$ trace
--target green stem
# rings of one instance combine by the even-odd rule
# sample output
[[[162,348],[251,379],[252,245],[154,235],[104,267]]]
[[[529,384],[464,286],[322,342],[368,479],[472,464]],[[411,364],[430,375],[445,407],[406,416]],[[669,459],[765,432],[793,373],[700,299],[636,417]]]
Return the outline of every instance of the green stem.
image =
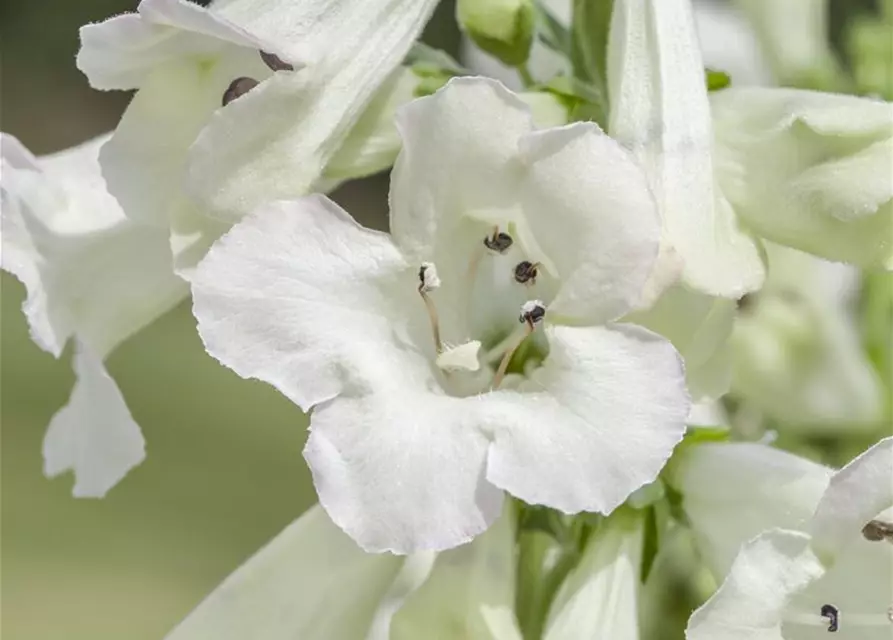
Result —
[[[519,64],[516,68],[519,75],[525,88],[530,88],[536,84],[536,81],[533,77],[526,62]]]

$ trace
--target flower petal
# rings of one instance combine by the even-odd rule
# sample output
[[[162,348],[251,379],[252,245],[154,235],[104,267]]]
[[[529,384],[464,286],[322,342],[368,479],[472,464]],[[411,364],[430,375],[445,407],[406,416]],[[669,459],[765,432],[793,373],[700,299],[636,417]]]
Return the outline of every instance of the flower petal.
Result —
[[[77,341],[73,363],[77,379],[67,405],[53,416],[43,441],[44,473],[50,478],[70,469],[75,474],[74,497],[101,498],[126,475],[129,470],[142,462],[145,457],[145,442],[139,427],[134,421],[116,384],[106,371],[100,358],[81,342]]]
[[[754,640],[783,640],[782,627],[784,611],[794,595],[805,588],[824,573],[824,568],[811,550],[809,535],[793,531],[773,530],[761,535],[746,545],[736,559],[728,577],[712,598],[692,615],[686,633],[686,640]],[[820,623],[819,612],[815,610],[815,620]],[[815,633],[825,633],[814,626]]]
[[[167,636],[165,640],[234,640],[248,638],[262,638],[266,640],[330,640],[334,638],[365,638],[380,602],[398,574],[405,560],[384,554],[366,554],[336,527],[317,505],[289,525],[262,549],[234,572]]]
[[[436,0],[398,0],[384,3],[361,0],[330,1],[284,5],[299,6],[305,19],[298,24],[307,66],[293,73],[278,74],[214,115],[190,151],[189,172],[191,191],[213,213],[231,221],[268,199],[271,192],[282,198],[308,193],[375,93],[398,66],[429,18]],[[269,22],[275,14],[268,12],[263,19]],[[249,14],[250,3],[239,9]],[[226,17],[228,6],[219,10]]]
[[[385,234],[362,228],[331,200],[322,196],[311,196],[298,200],[267,204],[235,226],[215,244],[198,267],[192,284],[194,311],[207,352],[243,377],[261,379],[273,385],[305,411],[349,389],[350,369],[363,362],[367,370],[379,363],[389,365],[388,348],[398,349],[401,345],[394,334],[406,319],[399,295],[389,302],[390,286],[402,276],[407,276],[407,300],[422,305],[415,290],[417,277]]]
[[[147,75],[128,107],[111,138],[100,153],[100,160],[109,191],[118,200],[128,217],[139,222],[167,226],[171,212],[184,197],[183,192],[187,152],[215,110],[220,109],[222,96],[234,78],[246,76],[261,80],[270,74],[255,50],[233,47],[207,65],[199,65],[192,59],[177,60],[158,66]]]
[[[685,448],[673,462],[670,482],[683,495],[683,508],[690,521],[708,565],[719,579],[727,574],[742,544],[764,531],[773,527],[804,529],[828,484],[831,470],[803,458],[762,445],[746,443],[729,444],[706,444]]]
[[[642,550],[642,522],[640,517],[631,518],[623,514],[618,514],[604,525],[588,543],[583,557],[561,587],[550,610],[544,640],[576,640],[580,638],[618,638],[633,639],[639,637],[637,597]]]
[[[704,73],[689,1],[685,0],[665,0],[657,3],[646,0],[618,0],[614,7],[608,50],[608,76],[611,101],[609,134],[632,150],[646,168],[656,200],[661,205],[665,232],[669,241],[684,261],[683,279],[688,285],[711,295],[736,298],[761,286],[765,273],[756,242],[738,227],[733,211],[715,184],[712,154],[713,135]]]
[[[670,344],[652,333],[631,325],[619,325],[612,328],[546,326],[550,354],[528,382],[521,383],[520,391],[498,391],[487,397],[485,425],[494,438],[488,455],[487,480],[531,504],[542,504],[570,513],[585,511],[609,513],[638,488],[654,479],[683,435],[690,404],[684,388],[684,378],[680,358]]]
[[[859,537],[863,527],[880,513],[893,507],[893,436],[881,440],[833,475],[827,488],[816,508],[810,529],[813,536],[813,545],[820,554],[836,554],[849,542]]]
[[[390,228],[396,242],[409,259],[434,261],[442,272],[464,274],[466,263],[464,254],[450,243],[453,228],[462,216],[474,214],[476,210],[503,209],[514,201],[520,178],[509,167],[517,161],[520,137],[533,129],[529,108],[521,99],[494,80],[476,77],[461,77],[452,79],[436,93],[414,101],[397,112],[397,126],[403,145],[392,172],[390,195]],[[462,261],[453,267],[450,262],[456,254],[462,254]]]
[[[321,502],[336,523],[369,552],[408,553],[423,550],[442,550],[466,543],[489,527],[500,514],[504,495],[484,478],[488,440],[478,426],[472,404],[437,394],[418,392],[409,380],[399,381],[396,376],[425,375],[400,362],[396,354],[386,354],[392,367],[403,365],[399,371],[384,371],[379,363],[380,375],[390,379],[380,387],[354,397],[344,396],[316,408],[311,416],[311,432],[304,451]]]
[[[644,175],[625,151],[590,123],[534,132],[529,109],[522,100],[495,81],[482,78],[455,78],[437,93],[404,107],[397,118],[403,146],[391,178],[391,228],[397,242],[410,257],[436,262],[444,273],[462,277],[467,267],[467,253],[457,246],[456,228],[463,218],[491,225],[513,224],[527,250],[537,249],[544,255],[530,258],[549,262],[546,269],[562,279],[562,286],[551,306],[552,313],[596,323],[615,319],[637,303],[658,251],[659,218]]]
[[[893,265],[893,245],[889,242],[893,228],[893,105],[864,98],[786,89],[741,88],[717,92],[711,99],[717,140],[718,178],[736,213],[751,227],[768,239],[831,259],[868,267]]]
[[[557,270],[562,284],[550,307],[550,313],[598,324],[617,319],[635,306],[655,265],[660,242],[660,217],[645,176],[630,154],[591,123],[576,123],[565,127],[532,133],[521,139],[522,161],[529,167],[522,184],[522,209],[531,233]]]
[[[176,304],[186,293],[186,285],[171,271],[171,256],[166,232],[126,221],[116,203],[103,188],[96,156],[106,137],[98,138],[77,147],[23,164],[21,160],[27,152],[14,138],[3,135],[3,153],[3,267],[21,279],[29,292],[24,308],[34,340],[44,349],[58,357],[67,338],[75,334],[102,358],[121,342]]]
[[[77,58],[77,66],[87,77],[93,88],[103,90],[139,88],[155,67],[188,56],[214,55],[229,43],[257,50],[264,47],[257,40],[241,29],[200,6],[185,0],[142,0],[135,14],[131,13],[113,17],[101,23],[86,25],[80,29],[81,46]]]
[[[731,364],[723,354],[735,320],[736,301],[708,296],[680,285],[675,285],[664,292],[650,309],[633,313],[626,317],[625,321],[641,325],[663,336],[672,342],[684,359],[689,390],[695,403],[710,398],[717,398],[728,391],[731,375]]]

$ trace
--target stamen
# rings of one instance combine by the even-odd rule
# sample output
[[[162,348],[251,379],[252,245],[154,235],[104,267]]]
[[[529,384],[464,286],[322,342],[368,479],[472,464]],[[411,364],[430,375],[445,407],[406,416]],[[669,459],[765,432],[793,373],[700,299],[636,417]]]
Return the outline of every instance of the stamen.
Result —
[[[886,540],[893,543],[893,524],[877,520],[872,520],[863,527],[862,532],[863,537],[867,540],[875,542]]]
[[[264,63],[273,71],[293,71],[294,67],[277,56],[277,55],[263,51],[260,51],[260,56]]]
[[[437,274],[435,264],[427,262],[421,264],[418,274],[420,282],[418,291],[426,306],[430,321],[437,355],[443,351],[443,346],[440,335],[438,316],[435,305],[431,299],[427,294],[440,286],[441,282]]]
[[[516,266],[514,270],[514,277],[517,282],[523,284],[535,284],[538,271],[539,263],[532,263],[526,260],[519,263]]]
[[[222,106],[226,106],[233,101],[247,93],[259,84],[258,81],[248,77],[239,77],[231,82],[223,94],[222,99]]]
[[[837,632],[839,628],[840,618],[840,613],[837,607],[831,604],[824,604],[821,608],[820,612],[821,616],[827,620],[829,624],[828,628],[828,632]]]
[[[513,244],[513,239],[508,233],[500,232],[498,226],[494,228],[492,236],[488,236],[484,238],[483,243],[486,248],[497,253],[502,254],[506,252]]]
[[[527,324],[524,332],[510,349],[505,352],[495,375],[491,386],[491,390],[495,390],[499,387],[503,380],[512,357],[524,340],[532,334],[536,327],[544,318],[546,310],[544,304],[538,300],[533,300],[524,303],[521,308],[521,312],[519,318],[519,322]]]

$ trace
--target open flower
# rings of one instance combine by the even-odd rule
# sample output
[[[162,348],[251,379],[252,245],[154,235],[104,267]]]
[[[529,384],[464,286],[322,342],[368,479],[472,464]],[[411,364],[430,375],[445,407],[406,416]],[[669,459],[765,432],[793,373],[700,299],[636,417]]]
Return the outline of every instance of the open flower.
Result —
[[[56,154],[35,159],[15,138],[2,133],[2,178],[0,184],[2,195],[2,268],[16,276],[28,289],[23,309],[34,341],[43,349],[59,358],[69,338],[75,340],[74,367],[78,379],[68,404],[53,417],[43,444],[45,474],[52,476],[70,469],[75,473],[74,496],[101,497],[144,457],[144,440],[118,389],[101,362],[121,342],[173,306],[189,292],[185,283],[172,273],[167,232],[127,220],[114,199],[106,192],[97,161],[98,150],[108,137],[104,136]]]
[[[137,10],[82,29],[78,65],[95,89],[138,89],[100,159],[110,192],[119,200],[128,218],[173,228],[175,256],[188,269],[230,224],[255,205],[282,197],[302,195],[347,178],[366,175],[389,167],[397,153],[391,122],[394,104],[410,100],[415,82],[412,73],[398,68],[436,3],[432,0],[334,2],[330,0],[292,2],[237,0],[205,8],[184,0],[142,0]]]
[[[763,501],[775,507],[760,508],[760,500],[729,502],[726,514],[738,509],[742,515],[727,518],[725,524],[709,532],[702,524],[722,521],[721,514],[700,515],[686,506],[696,532],[713,540],[737,538],[744,545],[735,558],[719,591],[691,617],[687,632],[689,640],[777,638],[787,640],[805,640],[831,630],[837,637],[862,640],[889,639],[892,625],[890,608],[893,600],[893,480],[893,438],[885,438],[832,476],[816,465],[764,448],[759,456],[755,445],[737,445],[737,452],[717,444],[693,456],[683,474],[682,489],[696,489],[696,477],[706,477],[696,468],[718,464],[720,451],[726,465],[737,457],[733,466],[743,470],[750,459],[750,484],[772,490],[777,497],[766,496]],[[750,540],[755,525],[764,525],[769,529]],[[719,554],[723,564],[731,557],[727,552]],[[734,488],[731,493],[743,497],[743,491]],[[718,474],[713,473],[709,481],[715,485]],[[736,454],[747,450],[747,459]],[[745,485],[742,481],[722,486]],[[729,551],[735,545],[722,545]]]
[[[325,197],[266,205],[234,227],[200,263],[193,288],[199,329],[209,353],[244,377],[267,380],[306,411],[312,409],[310,436],[305,451],[321,501],[333,520],[367,549],[405,551],[454,547],[484,530],[499,514],[504,490],[530,503],[548,505],[566,512],[613,510],[635,489],[653,479],[681,437],[689,405],[677,352],[661,338],[637,327],[610,324],[636,304],[657,253],[660,225],[644,176],[628,154],[590,122],[537,132],[525,105],[496,81],[456,78],[435,95],[406,105],[397,118],[404,145],[391,178],[391,236],[361,228]]]

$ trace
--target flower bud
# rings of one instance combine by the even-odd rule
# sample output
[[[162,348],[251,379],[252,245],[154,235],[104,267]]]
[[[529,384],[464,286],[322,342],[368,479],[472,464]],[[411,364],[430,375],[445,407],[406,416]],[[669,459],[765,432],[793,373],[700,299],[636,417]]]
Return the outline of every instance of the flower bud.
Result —
[[[462,28],[481,49],[497,58],[507,65],[517,66],[527,62],[534,35],[534,8],[531,0],[457,0],[457,20]]]

